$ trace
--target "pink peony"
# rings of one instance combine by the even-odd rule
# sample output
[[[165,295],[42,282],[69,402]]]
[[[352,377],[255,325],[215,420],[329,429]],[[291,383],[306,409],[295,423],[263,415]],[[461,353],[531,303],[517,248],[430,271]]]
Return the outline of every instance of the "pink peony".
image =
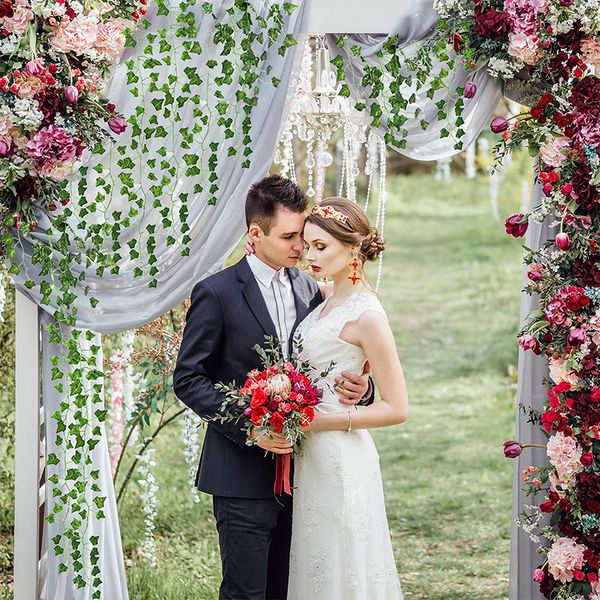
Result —
[[[549,363],[549,367],[550,377],[555,384],[566,382],[570,384],[573,390],[577,388],[579,381],[579,377],[573,372],[565,368],[565,360],[560,358],[550,358]]]
[[[574,570],[582,568],[584,561],[584,553],[586,549],[585,545],[576,543],[573,539],[565,537],[555,540],[548,554],[548,570],[553,577],[562,583],[573,581],[573,574]]]
[[[119,57],[124,49],[125,39],[123,32],[126,28],[132,28],[131,22],[120,18],[115,19],[111,19],[99,25],[96,40],[93,46],[100,52],[102,52],[114,59]]]
[[[73,172],[73,168],[75,161],[71,160],[72,161],[58,161],[54,163],[44,163],[38,171],[41,176],[52,179],[56,181],[61,181],[68,177]]]
[[[548,166],[555,167],[559,167],[565,161],[566,156],[562,151],[570,147],[570,140],[566,137],[562,136],[553,139],[542,144],[540,148],[540,155],[542,159]]]
[[[98,32],[98,25],[94,18],[87,16],[79,16],[71,21],[63,21],[60,26],[56,30],[51,40],[51,45],[57,50],[61,52],[73,52],[76,54],[82,54],[94,45]]]
[[[573,112],[573,128],[574,126],[573,138],[575,142],[581,145],[595,145],[600,144],[600,112],[591,112],[575,109]]]
[[[600,71],[600,42],[594,38],[586,38],[581,43],[582,57],[586,64],[595,68],[597,72]]]
[[[34,16],[33,12],[31,11],[27,2],[23,0],[17,0],[13,6],[13,15],[9,17],[5,17],[2,21],[2,28],[13,34],[23,35],[27,28],[28,23],[33,20]]]
[[[27,153],[32,157],[40,164],[47,164],[52,165],[58,161],[64,162],[73,160],[79,154],[79,144],[69,134],[66,130],[54,125],[50,125],[39,130],[31,140],[27,144]]]
[[[558,432],[550,437],[547,443],[547,453],[550,463],[554,466],[561,481],[570,482],[575,478],[573,477],[583,469],[580,459],[583,452],[581,448],[573,437],[565,436],[562,432]]]
[[[509,42],[508,53],[524,63],[530,65],[535,65],[541,56],[542,54],[536,41],[534,41],[533,37],[524,33],[511,33],[509,36]]]

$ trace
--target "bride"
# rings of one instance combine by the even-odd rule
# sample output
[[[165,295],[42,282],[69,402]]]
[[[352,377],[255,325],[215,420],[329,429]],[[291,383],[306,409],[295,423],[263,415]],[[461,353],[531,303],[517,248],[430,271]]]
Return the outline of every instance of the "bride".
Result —
[[[288,600],[393,600],[402,598],[386,516],[378,454],[367,429],[403,423],[408,415],[407,389],[391,329],[380,301],[369,285],[363,271],[363,262],[376,260],[383,248],[383,241],[362,210],[354,202],[338,197],[326,199],[314,208],[305,221],[304,238],[308,248],[307,260],[316,276],[330,278],[326,299],[299,325],[295,339],[300,360],[307,360],[318,375],[333,360],[336,364],[335,372],[342,370],[359,372],[368,360],[382,400],[359,410],[340,402],[334,389],[335,375],[320,380],[324,395],[295,462],[293,519]]]

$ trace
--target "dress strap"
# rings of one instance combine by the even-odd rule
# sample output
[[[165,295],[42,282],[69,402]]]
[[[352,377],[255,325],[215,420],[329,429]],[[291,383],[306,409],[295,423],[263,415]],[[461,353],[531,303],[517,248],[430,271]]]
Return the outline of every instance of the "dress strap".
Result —
[[[335,316],[331,325],[335,332],[336,336],[339,336],[347,323],[356,321],[360,318],[362,314],[368,311],[374,311],[385,316],[387,320],[387,315],[381,303],[375,293],[365,292],[354,294],[340,309]]]

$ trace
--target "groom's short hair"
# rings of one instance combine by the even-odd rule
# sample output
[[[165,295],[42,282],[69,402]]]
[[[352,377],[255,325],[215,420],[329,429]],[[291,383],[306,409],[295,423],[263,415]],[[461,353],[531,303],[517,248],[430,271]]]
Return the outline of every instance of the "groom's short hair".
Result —
[[[278,175],[270,175],[252,185],[246,197],[245,209],[247,228],[252,223],[257,223],[268,236],[272,224],[272,220],[278,207],[283,207],[294,212],[303,212],[307,209],[308,199],[300,187],[292,181]]]

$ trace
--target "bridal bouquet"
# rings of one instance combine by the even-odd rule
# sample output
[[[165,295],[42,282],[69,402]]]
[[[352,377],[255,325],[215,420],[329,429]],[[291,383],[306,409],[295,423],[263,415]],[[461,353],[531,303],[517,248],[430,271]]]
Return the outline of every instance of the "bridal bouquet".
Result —
[[[268,435],[272,432],[281,434],[295,445],[299,445],[304,435],[304,429],[314,420],[314,406],[320,402],[322,391],[317,385],[318,381],[329,373],[334,364],[330,364],[326,370],[317,378],[308,376],[310,365],[306,362],[299,362],[296,354],[288,361],[283,359],[278,340],[267,337],[266,348],[259,345],[253,346],[260,356],[263,366],[263,370],[255,369],[249,372],[243,386],[219,383],[215,387],[226,395],[221,408],[222,415],[217,416],[218,421],[226,421],[244,419],[243,428],[249,435],[253,429],[259,436]],[[291,458],[289,454],[283,455],[277,454],[276,459],[276,476],[274,490],[277,494],[286,493],[291,495],[290,478]],[[296,336],[295,344],[301,351],[301,340]],[[256,438],[249,443],[258,443]]]

